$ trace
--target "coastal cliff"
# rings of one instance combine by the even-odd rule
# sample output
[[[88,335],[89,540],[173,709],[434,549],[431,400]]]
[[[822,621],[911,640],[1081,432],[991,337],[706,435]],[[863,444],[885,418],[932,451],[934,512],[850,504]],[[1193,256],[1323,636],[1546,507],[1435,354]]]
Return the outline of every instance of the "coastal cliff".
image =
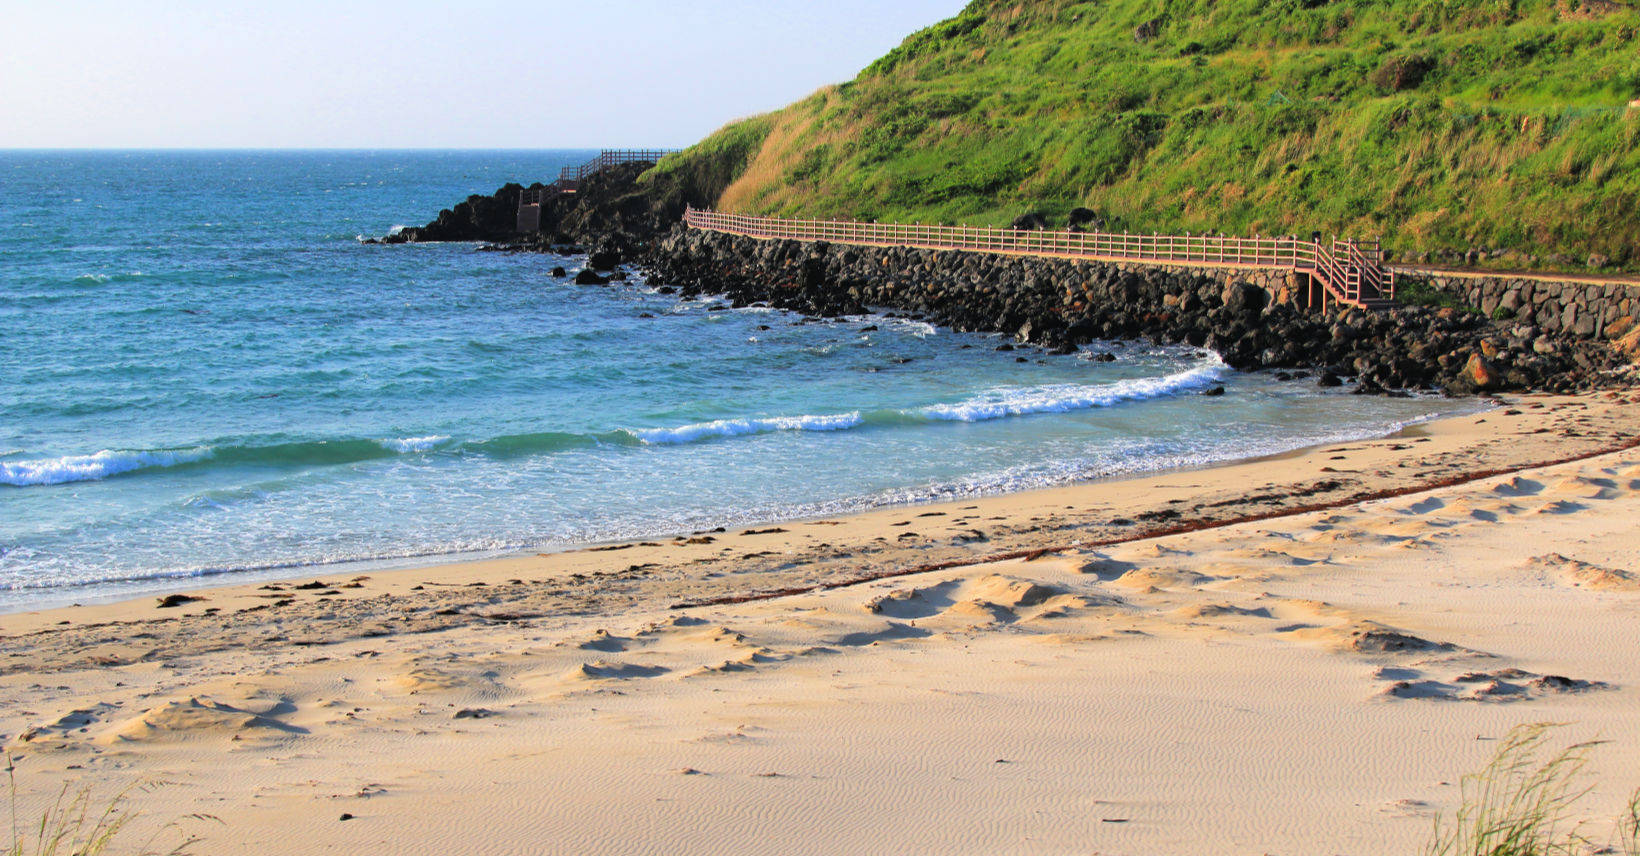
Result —
[[[1058,224],[1075,207],[1086,207],[1117,232],[1379,235],[1401,262],[1543,270],[1640,269],[1640,62],[1634,49],[1640,14],[1632,4],[1597,0],[1452,0],[1304,0],[1300,2],[974,0],[957,16],[911,35],[849,82],[827,87],[778,111],[734,123],[657,168],[676,172],[729,146],[749,152],[715,209],[802,218],[1005,225],[1025,211],[1043,212]]]

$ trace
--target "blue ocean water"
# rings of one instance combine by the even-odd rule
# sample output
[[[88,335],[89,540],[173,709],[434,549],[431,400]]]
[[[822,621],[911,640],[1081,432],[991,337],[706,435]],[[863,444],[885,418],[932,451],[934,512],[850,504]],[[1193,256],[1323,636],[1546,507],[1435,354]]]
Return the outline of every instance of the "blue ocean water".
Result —
[[[1311,384],[1229,372],[1208,352],[1111,343],[1117,362],[996,350],[999,340],[881,316],[818,323],[766,308],[722,311],[717,301],[679,301],[638,280],[603,288],[570,285],[546,272],[582,259],[476,252],[472,245],[369,246],[359,242],[511,180],[546,179],[591,151],[319,152],[0,152],[0,513],[0,611],[176,588],[212,574],[242,580],[334,563],[413,564],[462,555],[526,550],[1007,490],[1282,451],[1316,442],[1389,433],[1407,422],[1474,406],[1435,399],[1398,400],[1324,393]],[[1209,399],[1196,393],[1220,382],[1229,394]]]

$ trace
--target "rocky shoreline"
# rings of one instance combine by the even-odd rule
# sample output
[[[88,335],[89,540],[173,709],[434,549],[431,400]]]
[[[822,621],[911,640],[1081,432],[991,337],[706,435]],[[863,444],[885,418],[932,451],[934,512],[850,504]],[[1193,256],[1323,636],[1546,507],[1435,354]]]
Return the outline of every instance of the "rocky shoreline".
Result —
[[[1454,395],[1507,390],[1569,391],[1633,385],[1636,369],[1605,343],[1542,335],[1527,327],[1452,308],[1403,307],[1382,313],[1349,308],[1320,312],[1299,306],[1293,289],[1270,290],[1248,282],[1229,282],[1183,269],[1129,268],[1094,262],[962,252],[759,240],[679,227],[643,260],[652,282],[678,288],[684,296],[721,294],[738,306],[765,304],[824,318],[884,309],[907,313],[960,331],[1001,332],[1021,342],[1064,353],[1098,340],[1135,339],[1212,348],[1235,369],[1317,369],[1322,384],[1333,385],[1352,377],[1359,392],[1437,390]]]
[[[1640,371],[1630,354],[1608,342],[1528,318],[1496,319],[1457,307],[1406,306],[1382,313],[1344,307],[1321,311],[1301,305],[1302,290],[1290,277],[1092,262],[966,252],[761,240],[684,228],[679,221],[686,205],[705,205],[713,189],[685,180],[638,181],[647,164],[624,164],[595,175],[577,192],[548,198],[537,235],[513,232],[519,185],[508,184],[489,197],[473,196],[423,227],[406,229],[379,242],[490,241],[489,250],[588,253],[590,262],[574,281],[591,286],[625,279],[622,264],[637,264],[655,285],[690,296],[723,295],[736,306],[764,304],[823,318],[881,310],[904,313],[961,331],[1003,333],[1022,343],[1066,353],[1099,340],[1137,340],[1211,348],[1236,370],[1314,370],[1322,386],[1352,382],[1359,393],[1436,390],[1453,395],[1506,391],[1568,392],[1636,386]]]

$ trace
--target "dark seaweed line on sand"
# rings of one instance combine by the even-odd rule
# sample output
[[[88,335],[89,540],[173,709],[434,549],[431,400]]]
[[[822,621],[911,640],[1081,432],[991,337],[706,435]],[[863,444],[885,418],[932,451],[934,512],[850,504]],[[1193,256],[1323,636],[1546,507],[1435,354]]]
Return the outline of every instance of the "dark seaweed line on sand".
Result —
[[[673,610],[746,603],[843,588],[884,579],[916,575],[954,568],[1022,559],[1029,561],[1075,549],[1096,548],[1262,521],[1339,508],[1359,503],[1399,497],[1525,471],[1575,462],[1640,447],[1640,435],[1603,448],[1571,456],[1510,467],[1481,470],[1407,486],[1353,494],[1340,499],[1286,509],[1219,520],[1196,520],[1144,530],[1132,535],[1064,545],[1013,551],[904,568],[884,570],[812,585],[677,603],[670,606]]]

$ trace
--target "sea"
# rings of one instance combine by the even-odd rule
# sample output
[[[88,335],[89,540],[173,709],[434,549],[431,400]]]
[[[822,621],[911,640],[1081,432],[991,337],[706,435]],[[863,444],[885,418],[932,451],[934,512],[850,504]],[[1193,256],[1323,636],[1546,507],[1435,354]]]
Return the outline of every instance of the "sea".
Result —
[[[550,276],[555,265],[576,272],[584,257],[480,252],[475,244],[373,245],[362,243],[509,181],[548,180],[597,153],[577,151],[0,151],[0,612],[141,596],[210,584],[408,566],[984,495],[1272,454],[1310,445],[1384,435],[1425,419],[1476,409],[1473,401],[1357,396],[1269,373],[1235,373],[1208,350],[1100,341],[1071,356],[1001,348],[1007,340],[880,314],[817,322],[778,310],[663,294],[640,276],[599,288]]]

